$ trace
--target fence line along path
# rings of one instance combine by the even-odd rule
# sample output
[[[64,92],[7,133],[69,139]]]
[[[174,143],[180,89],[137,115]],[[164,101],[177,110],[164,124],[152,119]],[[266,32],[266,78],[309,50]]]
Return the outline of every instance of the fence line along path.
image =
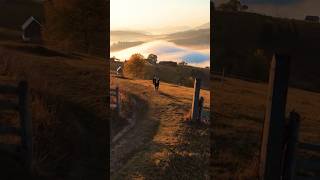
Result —
[[[112,108],[116,110],[117,114],[120,115],[121,106],[120,103],[120,95],[119,88],[118,86],[114,89],[110,88],[110,109]],[[114,99],[115,99],[115,102],[111,100]],[[115,98],[112,98],[113,97]]]
[[[4,98],[0,98],[0,111],[17,111],[19,114],[19,119],[20,127],[0,126],[0,135],[13,135],[20,136],[21,140],[21,144],[5,144],[0,142],[0,150],[4,153],[8,153],[16,157],[21,160],[24,165],[27,171],[31,171],[32,165],[32,122],[30,113],[29,108],[29,102],[28,83],[25,81],[21,81],[17,86],[0,84],[0,95],[14,95],[18,98],[18,103],[16,103],[11,100]]]

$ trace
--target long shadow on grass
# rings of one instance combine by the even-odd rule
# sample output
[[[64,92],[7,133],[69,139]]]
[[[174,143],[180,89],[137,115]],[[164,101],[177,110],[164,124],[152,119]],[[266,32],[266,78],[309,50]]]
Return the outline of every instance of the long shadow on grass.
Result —
[[[145,179],[206,179],[208,171],[209,161],[209,130],[207,126],[201,126],[194,124],[189,124],[182,120],[181,125],[185,126],[184,130],[178,132],[180,138],[178,145],[162,144],[151,142],[148,152],[152,152],[144,154],[143,160],[145,164],[141,168],[138,164],[134,169],[136,174],[131,175],[131,177],[137,176],[141,176]]]
[[[257,177],[258,160],[260,148],[261,132],[260,134],[261,129],[256,125],[252,129],[252,123],[256,124],[257,123],[261,122],[261,119],[248,115],[238,114],[233,114],[229,115],[216,113],[213,113],[215,120],[213,131],[211,146],[212,150],[211,170],[214,175],[214,179],[219,179],[224,178],[228,179],[232,177],[236,179],[253,179]]]

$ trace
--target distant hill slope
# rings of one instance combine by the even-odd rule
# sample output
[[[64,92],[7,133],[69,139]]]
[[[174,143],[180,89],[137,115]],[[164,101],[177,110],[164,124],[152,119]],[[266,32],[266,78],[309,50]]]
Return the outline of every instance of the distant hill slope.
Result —
[[[210,29],[199,29],[195,30],[191,30],[180,32],[175,33],[167,35],[166,39],[179,45],[183,45],[187,46],[192,45],[208,45],[209,47],[210,41]]]
[[[25,21],[28,17],[33,16],[41,22],[43,21],[43,7],[41,3],[31,0],[3,0],[1,1],[0,2],[0,27],[2,27],[17,30],[21,30],[21,26]]]
[[[197,29],[209,29],[210,27],[210,22],[203,24],[193,29],[199,30]]]
[[[196,46],[200,45],[205,46],[209,46],[210,42],[210,23],[207,23],[202,25],[191,30],[189,30],[173,33],[162,35],[150,35],[146,33],[142,32],[134,31],[111,31],[110,34],[112,43],[121,41],[124,42],[143,41],[147,41],[159,39],[163,39],[168,41],[173,42],[179,45],[186,46]]]
[[[124,31],[120,30],[112,30],[110,33],[111,35],[116,36],[146,36],[146,34],[142,32],[134,31],[128,31],[122,30]]]
[[[291,55],[292,59],[291,68],[291,85],[301,88],[318,91],[320,91],[320,80],[316,77],[320,77],[320,53],[319,55],[320,48],[319,44],[320,40],[320,24],[316,23],[311,23],[299,20],[277,18],[250,13],[240,12],[229,12],[215,11],[213,19],[214,24],[213,43],[212,47],[216,53],[213,56],[213,67],[215,71],[221,71],[224,67],[227,74],[231,74],[243,76],[254,79],[264,80],[268,80],[269,67],[270,61],[274,52],[283,52]]]

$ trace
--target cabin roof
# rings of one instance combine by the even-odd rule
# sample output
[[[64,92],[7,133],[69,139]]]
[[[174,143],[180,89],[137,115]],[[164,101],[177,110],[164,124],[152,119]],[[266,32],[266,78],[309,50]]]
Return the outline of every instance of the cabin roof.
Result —
[[[30,17],[23,23],[22,28],[24,30],[33,22],[35,22],[40,25],[42,24],[38,21],[32,16]]]

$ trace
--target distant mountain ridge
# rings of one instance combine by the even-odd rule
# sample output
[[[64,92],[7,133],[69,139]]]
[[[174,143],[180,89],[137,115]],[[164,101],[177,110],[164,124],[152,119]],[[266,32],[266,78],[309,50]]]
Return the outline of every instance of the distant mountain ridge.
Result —
[[[112,30],[111,32],[110,30],[110,35],[119,36],[123,35],[128,36],[148,36],[147,33],[142,32],[138,31],[134,31],[118,30]]]
[[[183,31],[179,31],[177,32],[159,35],[151,35],[147,32],[140,31],[120,30],[112,30],[110,33],[112,45],[116,42],[121,42],[124,44],[128,44],[132,42],[144,42],[161,39],[173,42],[178,45],[187,46],[196,46],[209,47],[210,43],[210,22],[209,22],[202,24],[202,25],[191,28],[187,28]],[[124,49],[125,49],[126,46],[120,46]],[[122,49],[120,48],[116,48],[117,50]]]
[[[199,26],[198,26],[195,28],[193,28],[197,30],[200,29],[210,29],[210,22],[203,24]]]

